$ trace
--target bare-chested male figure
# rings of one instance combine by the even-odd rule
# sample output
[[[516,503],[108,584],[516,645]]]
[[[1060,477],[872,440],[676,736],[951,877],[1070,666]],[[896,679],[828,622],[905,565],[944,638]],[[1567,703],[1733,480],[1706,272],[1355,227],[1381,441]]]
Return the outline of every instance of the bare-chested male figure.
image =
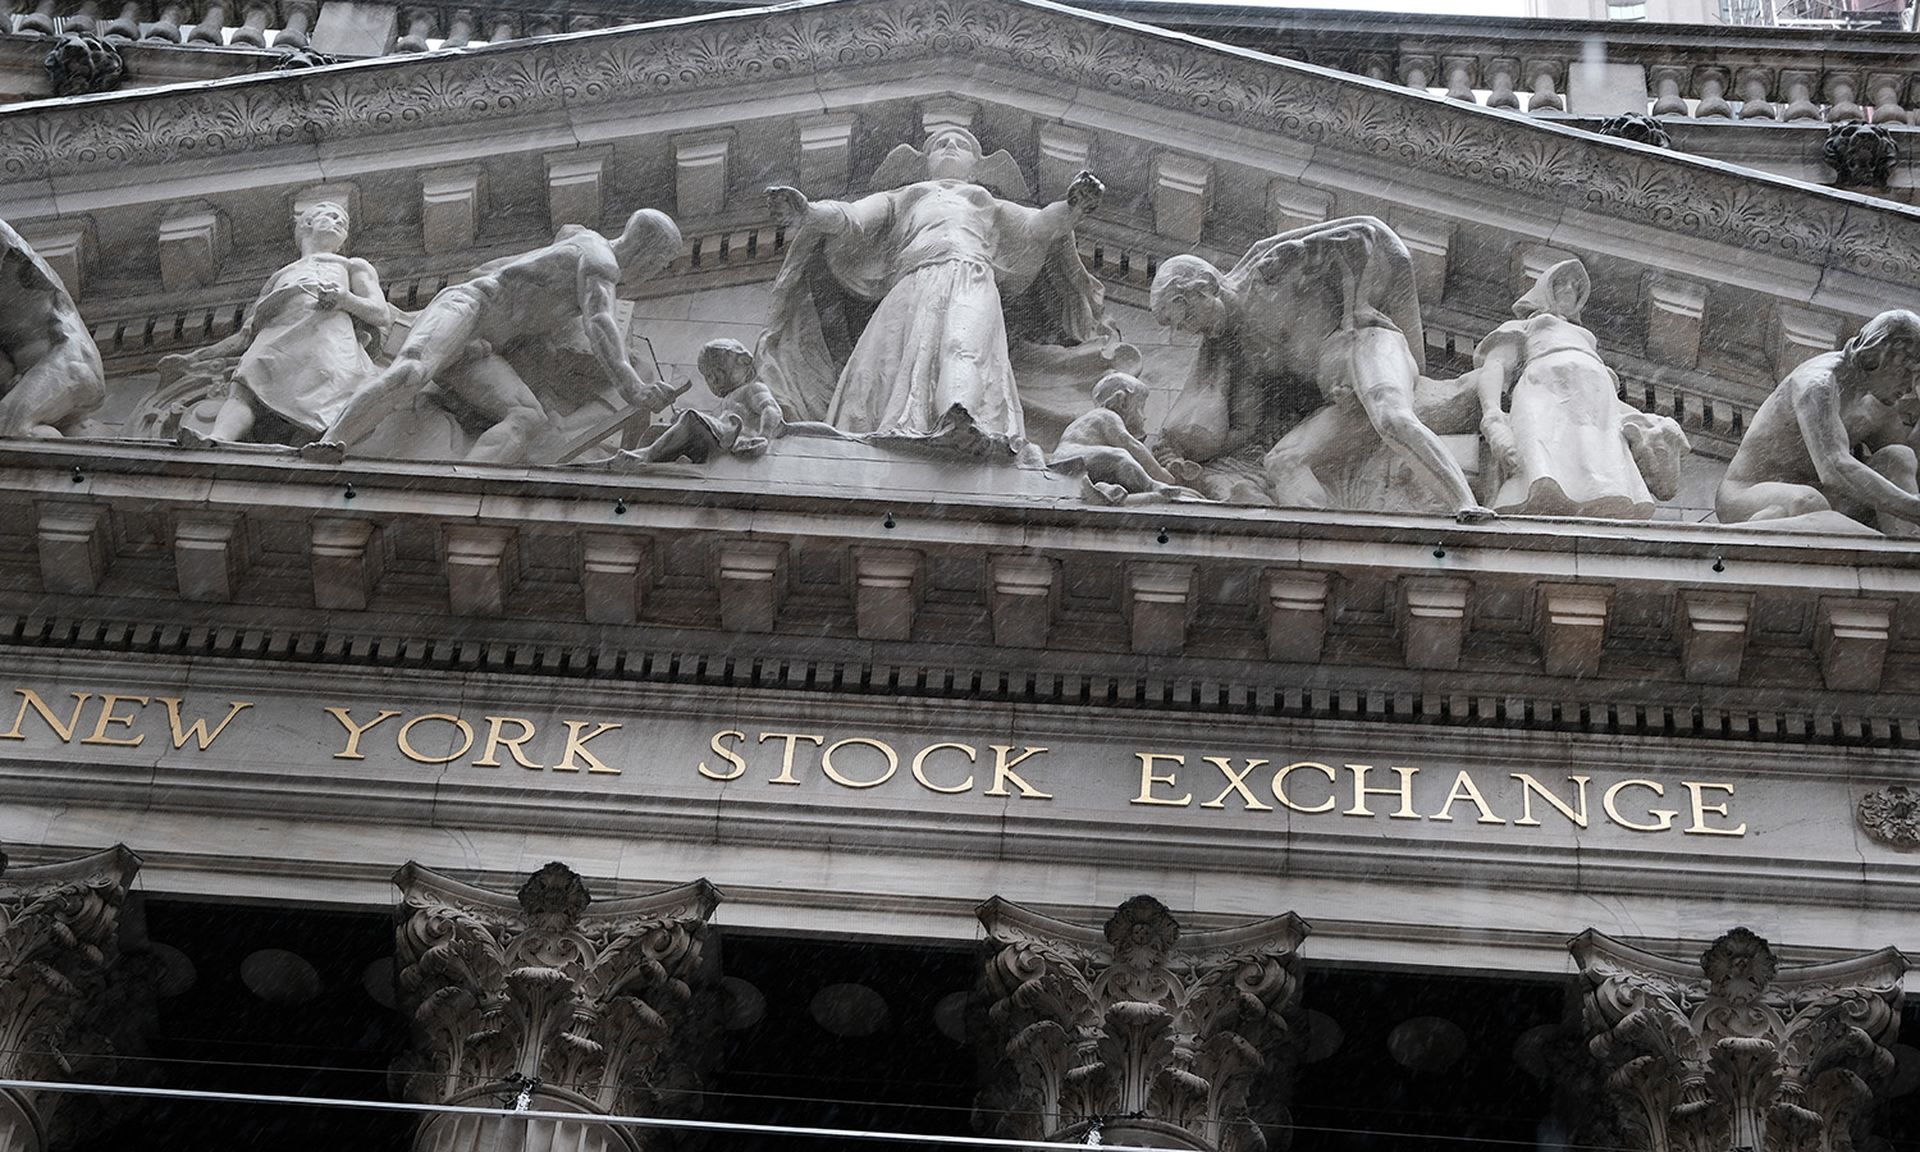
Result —
[[[0,394],[0,437],[58,437],[66,434],[105,399],[103,363],[89,330],[58,277],[11,227],[0,221]]]
[[[1764,521],[1838,513],[1859,519],[1876,513],[1882,531],[1897,530],[1888,518],[1920,525],[1916,454],[1908,443],[1914,428],[1896,409],[1904,402],[1912,402],[1920,385],[1920,314],[1892,309],[1873,318],[1842,349],[1812,357],[1791,371],[1757,410],[1717,491],[1716,509],[1723,524]]]
[[[531,436],[549,421],[542,403],[506,359],[493,350],[515,340],[548,338],[563,346],[584,326],[587,344],[609,379],[635,407],[655,412],[671,403],[675,393],[670,384],[644,382],[630,363],[620,337],[614,307],[616,286],[625,278],[642,279],[670,263],[681,249],[678,229],[667,215],[647,208],[633,213],[621,234],[612,241],[578,224],[562,227],[553,243],[534,251],[481,265],[471,280],[443,289],[421,312],[390,366],[357,390],[323,438],[302,448],[303,457],[338,461],[347,447],[369,434],[384,419],[410,402],[431,381],[437,381],[492,423],[471,448],[468,459],[495,462],[524,461]]]
[[[1267,447],[1260,469],[1270,497],[1283,506],[1326,507],[1332,502],[1325,481],[1382,442],[1413,469],[1423,484],[1462,520],[1488,520],[1495,514],[1477,502],[1463,471],[1415,410],[1421,336],[1411,255],[1387,225],[1373,217],[1351,217],[1304,227],[1261,241],[1231,270],[1224,273],[1196,256],[1176,256],[1161,264],[1152,288],[1152,310],[1164,324],[1203,337],[1199,372],[1176,403],[1162,434],[1161,453],[1205,465],[1228,454]],[[1299,404],[1299,384],[1315,383],[1324,402],[1274,442],[1263,445],[1261,431]]]

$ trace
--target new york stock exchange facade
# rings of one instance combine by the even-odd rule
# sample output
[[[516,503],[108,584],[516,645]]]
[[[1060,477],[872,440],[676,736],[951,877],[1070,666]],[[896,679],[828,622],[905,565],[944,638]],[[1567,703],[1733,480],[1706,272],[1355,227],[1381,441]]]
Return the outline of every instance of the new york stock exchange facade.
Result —
[[[396,9],[375,4],[48,4],[0,23],[0,849],[0,1149],[857,1147],[864,1132],[1235,1152],[1454,1145],[1892,1152],[1920,1140],[1920,1026],[1902,1002],[1920,932],[1920,552],[1915,545],[1920,212],[1909,205],[1911,36],[1457,22],[1125,4],[1090,13],[1031,0],[824,0],[759,10]]]

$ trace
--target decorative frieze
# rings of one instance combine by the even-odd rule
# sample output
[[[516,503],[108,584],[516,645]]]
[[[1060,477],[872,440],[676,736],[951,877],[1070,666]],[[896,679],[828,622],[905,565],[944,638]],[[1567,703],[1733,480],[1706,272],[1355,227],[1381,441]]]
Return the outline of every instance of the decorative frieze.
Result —
[[[1863,1147],[1876,1093],[1894,1072],[1892,1045],[1899,1031],[1906,960],[1892,948],[1827,964],[1783,969],[1766,940],[1742,927],[1715,940],[1695,965],[1644,951],[1589,930],[1571,944],[1580,973],[1591,1052],[1607,1073],[1607,1102],[1635,1147],[1650,1152],[1680,1149],[1748,1149],[1754,1152],[1799,1152]]]
[[[117,956],[116,940],[120,911],[141,861],[133,852],[119,846],[81,859],[39,866],[9,865],[0,870],[0,1079],[67,1079],[72,1074],[62,1053],[80,1048],[71,1037]],[[0,1089],[0,1148],[8,1152],[42,1152],[46,1114],[58,1098],[36,1099],[30,1094]]]
[[[514,897],[468,885],[409,862],[393,879],[403,894],[396,929],[399,992],[413,1025],[413,1046],[395,1069],[406,1098],[422,1103],[496,1105],[503,1099],[534,1110],[626,1115],[652,1114],[675,1107],[674,1091],[696,1078],[695,1029],[687,1025],[707,922],[720,897],[704,879],[649,895],[595,902],[581,877],[557,861],[532,874]],[[510,1146],[635,1150],[643,1146],[637,1135],[591,1121],[519,1120],[440,1116],[424,1121],[413,1144],[417,1152],[472,1152]]]
[[[1857,815],[1860,826],[1872,839],[1900,850],[1920,849],[1920,795],[1903,785],[1892,785],[1870,791],[1863,795],[1857,806]]]
[[[995,1134],[1010,1139],[1180,1148],[1200,1152],[1253,1152],[1283,1141],[1290,1121],[1286,1103],[1297,1057],[1301,965],[1297,953],[1308,927],[1292,913],[1231,928],[1185,934],[1163,903],[1144,894],[1124,902],[1100,930],[1060,921],[996,897],[978,910],[991,947],[981,988],[987,1001],[992,1077],[978,1104]]]

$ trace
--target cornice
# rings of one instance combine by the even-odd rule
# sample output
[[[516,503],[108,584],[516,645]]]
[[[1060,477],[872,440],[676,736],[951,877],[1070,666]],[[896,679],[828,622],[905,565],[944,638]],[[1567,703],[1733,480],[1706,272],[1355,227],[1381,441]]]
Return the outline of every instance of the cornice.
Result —
[[[437,130],[510,116],[562,115],[667,98],[676,101],[767,82],[815,82],[854,70],[943,67],[971,78],[982,64],[1011,69],[1048,84],[1196,116],[1230,131],[1256,131],[1331,150],[1369,154],[1418,171],[1448,175],[1570,211],[1597,213],[1800,263],[1900,281],[1920,274],[1920,210],[1607,138],[1320,68],[1034,0],[823,0],[271,76],[20,105],[0,114],[0,180],[23,185],[83,173],[226,157],[290,146],[322,146],[430,125]]]

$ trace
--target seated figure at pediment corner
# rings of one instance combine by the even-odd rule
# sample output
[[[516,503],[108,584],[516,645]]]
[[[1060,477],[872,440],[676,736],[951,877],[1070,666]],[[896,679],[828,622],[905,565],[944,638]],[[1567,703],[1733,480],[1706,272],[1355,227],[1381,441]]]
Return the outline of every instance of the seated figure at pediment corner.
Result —
[[[1424,378],[1424,344],[1411,255],[1396,234],[1377,218],[1361,215],[1305,226],[1257,242],[1231,270],[1223,271],[1196,255],[1173,256],[1159,266],[1151,290],[1152,312],[1162,324],[1202,338],[1196,366],[1155,441],[1156,456],[1171,467],[1195,469],[1193,485],[1215,500],[1294,507],[1404,510],[1433,504],[1467,522],[1493,516],[1477,499],[1464,469],[1429,421],[1443,424],[1459,407],[1460,386]],[[1396,473],[1410,473],[1414,491],[1396,491]]]
[[[1875,315],[1841,349],[1812,357],[1791,370],[1755,412],[1718,488],[1715,507],[1722,524],[1749,524],[1778,530],[1865,532],[1872,526],[1889,535],[1914,536],[1920,523],[1920,465],[1912,442],[1919,437],[1909,414],[1920,398],[1920,315],[1898,308]]]
[[[376,372],[373,359],[393,319],[374,267],[362,258],[342,256],[351,224],[345,207],[329,201],[302,206],[294,217],[294,237],[301,255],[268,278],[232,335],[191,352],[163,357],[158,366],[162,392],[223,396],[209,428],[203,431],[182,420],[175,438],[187,447],[250,442],[301,444],[317,436],[336,419],[352,394]]]
[[[105,400],[105,379],[102,361],[90,330],[57,273],[5,222],[0,220],[0,438],[56,438],[84,433],[83,423]]]

